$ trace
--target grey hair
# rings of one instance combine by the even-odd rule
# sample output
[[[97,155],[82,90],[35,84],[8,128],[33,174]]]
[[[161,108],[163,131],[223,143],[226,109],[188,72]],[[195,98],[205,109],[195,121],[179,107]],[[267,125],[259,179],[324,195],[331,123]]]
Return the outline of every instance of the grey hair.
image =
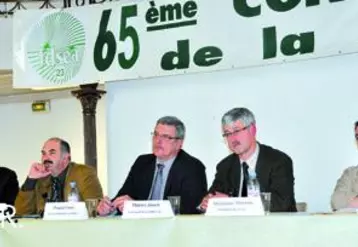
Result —
[[[160,124],[174,126],[176,130],[176,137],[179,139],[184,139],[185,135],[185,127],[182,121],[176,117],[174,116],[164,116],[157,120],[156,125]]]
[[[256,122],[254,114],[248,109],[246,108],[233,108],[224,114],[222,118],[222,126],[227,125],[229,125],[239,120],[244,126],[245,127],[246,127],[252,124],[255,124]]]
[[[46,141],[54,141],[59,142],[60,146],[61,153],[66,153],[71,154],[71,150],[70,146],[68,142],[60,138],[56,137],[51,137],[53,138],[50,138]]]

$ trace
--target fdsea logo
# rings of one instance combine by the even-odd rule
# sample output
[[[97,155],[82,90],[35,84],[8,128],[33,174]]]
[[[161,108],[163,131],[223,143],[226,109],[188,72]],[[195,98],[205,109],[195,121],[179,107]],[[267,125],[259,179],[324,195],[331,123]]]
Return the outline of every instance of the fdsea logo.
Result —
[[[70,80],[77,75],[81,67],[85,50],[86,40],[84,27],[80,21],[70,13],[63,11],[59,11],[46,16],[33,27],[29,36],[27,43],[27,59],[35,71],[45,80],[57,85],[61,84]]]

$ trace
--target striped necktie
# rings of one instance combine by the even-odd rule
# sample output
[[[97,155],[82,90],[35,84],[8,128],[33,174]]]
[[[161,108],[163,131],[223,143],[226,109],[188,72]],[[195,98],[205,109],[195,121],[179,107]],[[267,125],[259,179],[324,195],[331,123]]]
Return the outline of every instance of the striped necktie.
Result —
[[[52,177],[51,180],[52,180],[51,189],[51,195],[50,202],[61,202],[61,188],[60,179],[57,177]]]
[[[162,164],[157,164],[157,171],[153,185],[152,190],[151,200],[162,200],[161,192],[163,183],[163,171],[164,165]]]

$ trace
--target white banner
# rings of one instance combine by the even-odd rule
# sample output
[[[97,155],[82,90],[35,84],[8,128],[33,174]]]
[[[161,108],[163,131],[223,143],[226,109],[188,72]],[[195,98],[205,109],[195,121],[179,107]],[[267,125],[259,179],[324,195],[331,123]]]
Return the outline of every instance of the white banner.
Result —
[[[100,81],[122,80],[160,76],[256,66],[358,52],[358,2],[354,0],[235,0],[214,1],[182,0],[172,1],[158,0],[156,1],[142,1],[124,2],[58,10],[36,10],[16,11],[14,18],[14,49],[13,53],[14,69],[14,87],[41,87],[61,85],[75,85]]]

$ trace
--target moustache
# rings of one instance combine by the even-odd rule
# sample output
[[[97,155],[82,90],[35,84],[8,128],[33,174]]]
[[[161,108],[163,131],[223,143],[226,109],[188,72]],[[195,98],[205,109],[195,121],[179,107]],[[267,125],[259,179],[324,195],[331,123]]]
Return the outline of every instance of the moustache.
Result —
[[[49,160],[46,160],[42,163],[47,164],[53,164],[53,161]]]
[[[235,147],[239,145],[241,145],[240,141],[234,141],[230,144],[234,147]]]

